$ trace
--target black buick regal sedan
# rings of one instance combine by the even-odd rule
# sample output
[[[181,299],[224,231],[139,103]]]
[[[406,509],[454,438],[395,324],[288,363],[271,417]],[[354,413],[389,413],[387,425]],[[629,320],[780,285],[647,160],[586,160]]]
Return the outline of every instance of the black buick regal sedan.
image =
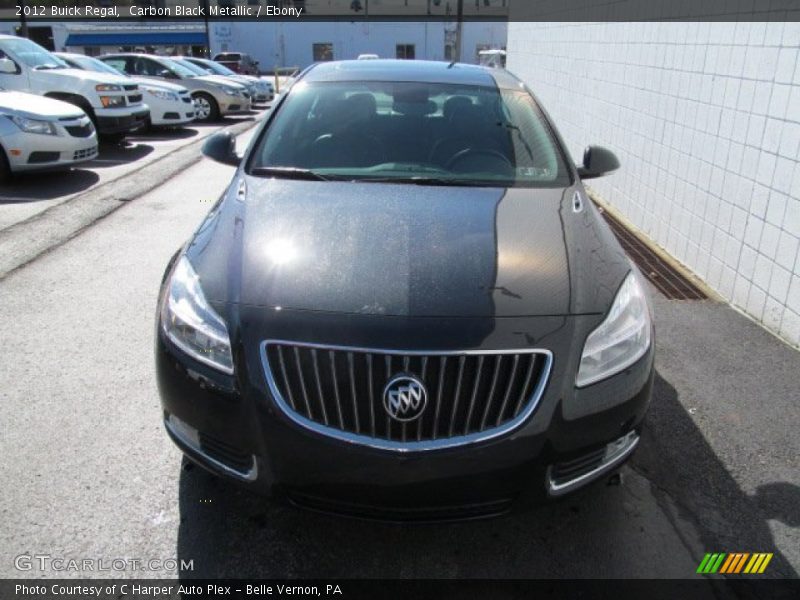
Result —
[[[526,86],[506,71],[435,62],[378,60],[324,63],[305,70],[262,125],[242,157],[228,133],[218,133],[204,145],[207,156],[238,167],[232,182],[194,235],[167,266],[160,297],[156,340],[157,374],[167,432],[188,457],[213,472],[280,499],[313,509],[387,519],[461,519],[499,514],[518,504],[564,495],[618,467],[635,449],[652,390],[654,331],[646,287],[580,184],[619,166],[612,152],[589,146],[579,167],[573,164],[551,121]]]

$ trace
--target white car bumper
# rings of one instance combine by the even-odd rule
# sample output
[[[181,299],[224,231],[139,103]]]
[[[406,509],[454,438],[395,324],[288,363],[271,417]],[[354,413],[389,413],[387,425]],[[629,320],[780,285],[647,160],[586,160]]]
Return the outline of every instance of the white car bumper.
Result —
[[[57,122],[58,135],[46,135],[29,133],[19,130],[3,135],[2,143],[12,172],[17,172],[65,168],[96,158],[98,151],[98,143],[96,134],[87,116],[77,120]]]
[[[178,126],[187,124],[195,120],[196,115],[196,111],[193,100],[187,92],[184,99],[183,95],[177,100],[155,100],[148,96],[148,105],[150,109],[150,121],[153,126]]]

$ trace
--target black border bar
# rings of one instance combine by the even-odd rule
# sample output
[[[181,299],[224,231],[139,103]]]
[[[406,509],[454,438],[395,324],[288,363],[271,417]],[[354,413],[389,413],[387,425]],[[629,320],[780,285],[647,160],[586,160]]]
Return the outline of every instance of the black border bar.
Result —
[[[0,579],[0,597],[5,600],[29,598],[59,600],[85,598],[143,600],[189,599],[272,598],[325,598],[331,600],[387,600],[456,599],[460,600],[509,599],[556,599],[565,598],[587,600],[599,599],[696,600],[731,598],[785,600],[800,597],[800,580],[782,580],[759,578],[724,579],[720,577],[697,577],[691,579],[569,580],[351,580],[329,580],[151,579]]]
[[[0,21],[10,22],[19,21],[19,7],[25,7],[27,21],[127,22],[246,21],[274,22],[319,21],[455,21],[459,16],[459,1],[462,21],[591,22],[669,21],[681,22],[704,21],[720,22],[775,21],[800,21],[800,0],[790,0],[407,0],[383,0],[370,6],[370,0],[261,0],[252,4],[245,0],[107,0],[0,0]],[[171,10],[159,16],[131,16],[129,8],[132,4],[141,7],[166,7]],[[299,15],[271,16],[266,14],[267,5],[281,9],[303,9]],[[86,12],[89,5],[105,9],[116,7],[116,16],[97,17]],[[52,13],[53,6],[78,8],[74,14]],[[179,15],[176,10],[178,6],[183,9]],[[249,8],[249,15],[241,13]],[[228,10],[220,15],[219,9]]]

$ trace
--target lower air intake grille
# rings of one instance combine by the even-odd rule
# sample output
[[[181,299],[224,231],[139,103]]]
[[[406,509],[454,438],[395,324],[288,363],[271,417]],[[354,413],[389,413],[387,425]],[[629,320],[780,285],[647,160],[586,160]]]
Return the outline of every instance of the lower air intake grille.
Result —
[[[277,403],[295,422],[326,435],[376,447],[397,450],[419,450],[460,445],[494,437],[518,427],[533,412],[546,383],[552,361],[551,354],[544,350],[527,350],[503,352],[464,352],[423,354],[305,345],[286,342],[265,342],[263,353],[269,385]],[[412,376],[424,386],[424,399],[416,419],[401,421],[389,415],[383,391],[389,382],[399,376]]]
[[[513,499],[505,499],[482,503],[456,506],[422,507],[405,507],[375,506],[342,502],[332,499],[294,492],[290,492],[286,495],[292,503],[303,508],[321,512],[384,521],[409,522],[427,522],[468,520],[486,518],[501,515],[509,511],[512,505]]]
[[[84,149],[74,151],[73,156],[73,160],[80,160],[93,157],[97,154],[97,146],[93,146],[95,147]]]

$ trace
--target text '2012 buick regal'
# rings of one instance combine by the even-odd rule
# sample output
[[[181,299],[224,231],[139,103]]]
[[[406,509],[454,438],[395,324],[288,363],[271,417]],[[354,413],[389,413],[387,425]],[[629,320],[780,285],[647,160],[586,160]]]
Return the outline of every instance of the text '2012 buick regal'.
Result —
[[[434,62],[378,60],[320,64],[302,74],[257,133],[243,157],[237,156],[231,135],[219,132],[204,145],[207,156],[239,167],[231,185],[166,271],[160,299],[157,332],[157,371],[167,432],[187,456],[212,471],[293,503],[320,510],[388,519],[460,519],[498,514],[521,502],[566,494],[619,466],[634,450],[652,391],[654,328],[644,283],[587,197],[579,179],[598,176],[619,166],[612,152],[589,146],[580,169],[573,166],[554,128],[527,88],[506,71]]]

